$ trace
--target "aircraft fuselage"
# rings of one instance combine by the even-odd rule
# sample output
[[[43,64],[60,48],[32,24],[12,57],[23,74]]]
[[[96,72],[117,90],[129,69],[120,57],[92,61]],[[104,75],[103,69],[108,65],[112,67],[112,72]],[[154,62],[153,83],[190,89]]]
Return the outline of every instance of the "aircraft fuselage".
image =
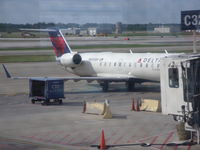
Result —
[[[102,52],[100,53],[82,53],[80,54],[82,58],[82,63],[78,66],[74,68],[68,68],[68,71],[75,74],[79,76],[85,76],[104,77],[125,77],[136,78],[154,81],[160,81],[160,68],[159,63],[160,65],[160,59],[170,54],[160,53],[118,53],[106,52]]]

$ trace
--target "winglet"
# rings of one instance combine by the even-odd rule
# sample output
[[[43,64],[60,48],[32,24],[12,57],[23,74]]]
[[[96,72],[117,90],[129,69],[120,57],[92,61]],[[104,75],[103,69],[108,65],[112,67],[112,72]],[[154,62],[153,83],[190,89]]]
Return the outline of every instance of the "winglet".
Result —
[[[164,50],[167,55],[168,53],[168,51],[166,49]]]
[[[130,50],[129,50],[132,55],[133,53],[132,49],[131,48]]]
[[[2,64],[3,67],[6,75],[8,77],[6,78],[11,78],[11,76],[4,64]]]

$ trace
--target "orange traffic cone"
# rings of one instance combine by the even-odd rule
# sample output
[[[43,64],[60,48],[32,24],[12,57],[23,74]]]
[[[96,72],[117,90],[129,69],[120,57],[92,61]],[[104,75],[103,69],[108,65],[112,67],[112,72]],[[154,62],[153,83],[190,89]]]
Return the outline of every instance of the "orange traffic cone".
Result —
[[[100,144],[100,148],[98,149],[103,150],[107,149],[107,148],[104,135],[104,130],[102,130],[101,139]]]
[[[81,113],[85,113],[86,111],[86,102],[84,100],[83,107],[83,112]]]
[[[135,101],[133,97],[132,103],[132,107],[131,111],[135,111],[135,104],[134,103]]]
[[[136,101],[136,111],[140,111],[140,106],[139,101]]]

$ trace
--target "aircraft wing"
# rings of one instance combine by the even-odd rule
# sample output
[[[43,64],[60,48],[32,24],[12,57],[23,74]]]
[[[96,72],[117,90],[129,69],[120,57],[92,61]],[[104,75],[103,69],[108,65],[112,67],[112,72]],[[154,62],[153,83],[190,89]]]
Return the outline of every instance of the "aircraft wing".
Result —
[[[65,81],[72,80],[76,82],[83,80],[86,80],[87,82],[98,81],[107,81],[120,82],[124,82],[129,80],[131,78],[129,77],[80,77],[76,76],[70,77],[15,77],[11,76],[11,75],[4,64],[2,64],[3,68],[7,78],[14,79],[38,79],[45,78],[56,79],[60,79]]]

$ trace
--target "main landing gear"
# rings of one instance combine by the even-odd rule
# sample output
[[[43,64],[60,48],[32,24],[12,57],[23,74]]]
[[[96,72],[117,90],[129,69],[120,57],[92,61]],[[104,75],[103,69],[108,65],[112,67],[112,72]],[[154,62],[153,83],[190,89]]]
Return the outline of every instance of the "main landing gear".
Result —
[[[128,91],[131,91],[129,92],[134,91],[135,87],[135,82],[131,81],[128,81],[127,83],[126,81],[126,84]]]
[[[135,87],[135,82],[133,81],[127,81],[126,84],[127,90],[130,91],[134,91]],[[100,85],[102,87],[102,91],[105,92],[107,92],[109,88],[109,81],[103,81],[105,82],[101,82]]]
[[[105,82],[100,83],[100,87],[101,85],[102,87],[103,92],[107,92],[109,88],[109,82],[107,81],[103,81]]]

